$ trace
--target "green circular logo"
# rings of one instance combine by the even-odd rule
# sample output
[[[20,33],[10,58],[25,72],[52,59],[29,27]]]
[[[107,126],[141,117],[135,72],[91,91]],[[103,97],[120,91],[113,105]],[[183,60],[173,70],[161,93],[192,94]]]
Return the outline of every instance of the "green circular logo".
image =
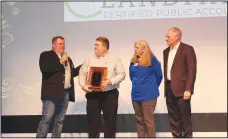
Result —
[[[93,18],[99,15],[104,11],[100,10],[99,10],[91,14],[82,14],[78,13],[71,8],[69,2],[65,2],[65,5],[66,7],[69,11],[70,12],[75,16],[79,18],[85,18],[83,19]]]

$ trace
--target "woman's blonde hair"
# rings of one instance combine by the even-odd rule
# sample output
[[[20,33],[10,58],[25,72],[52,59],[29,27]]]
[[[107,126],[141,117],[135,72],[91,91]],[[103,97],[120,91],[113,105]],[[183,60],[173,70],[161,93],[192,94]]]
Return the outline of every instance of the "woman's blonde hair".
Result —
[[[144,48],[143,54],[141,55],[139,61],[139,65],[142,66],[147,67],[151,65],[151,58],[153,55],[153,54],[147,41],[143,40],[140,40],[134,43],[136,44],[133,46],[139,46],[140,48]],[[136,54],[134,54],[131,60],[132,63],[136,63],[138,60]]]

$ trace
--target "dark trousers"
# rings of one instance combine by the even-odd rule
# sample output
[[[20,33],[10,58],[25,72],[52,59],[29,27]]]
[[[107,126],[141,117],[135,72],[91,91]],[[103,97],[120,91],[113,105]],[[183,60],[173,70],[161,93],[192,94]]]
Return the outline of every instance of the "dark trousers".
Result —
[[[104,132],[104,137],[112,138],[115,137],[116,131],[116,121],[118,105],[118,99],[119,93],[117,89],[113,89],[113,90],[105,92],[94,92],[88,93],[86,94],[87,102],[87,108],[86,106],[88,121],[88,131],[89,137],[99,137],[100,131],[99,129],[101,121],[101,110],[102,110],[104,118],[105,125]]]
[[[134,110],[135,112],[136,124],[138,137],[140,138],[149,137],[156,137],[155,125],[154,120],[154,112],[156,105],[157,99],[155,99],[153,100],[140,102],[134,101],[132,101]]]
[[[191,106],[190,99],[188,100],[184,100],[183,97],[176,97],[173,92],[171,88],[171,82],[169,82],[167,83],[166,102],[168,111],[168,115],[171,128],[171,130],[173,137],[192,137],[192,129],[191,112]]]

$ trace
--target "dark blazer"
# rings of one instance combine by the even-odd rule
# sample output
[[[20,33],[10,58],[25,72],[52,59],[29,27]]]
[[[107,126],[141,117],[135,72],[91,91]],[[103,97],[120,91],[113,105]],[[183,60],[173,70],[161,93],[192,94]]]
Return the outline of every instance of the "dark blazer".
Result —
[[[183,96],[184,92],[187,90],[191,92],[193,95],[194,89],[194,85],[196,78],[197,66],[196,68],[197,63],[195,51],[194,51],[193,47],[187,44],[180,42],[180,45],[176,53],[171,70],[171,87],[175,96],[180,97],[178,96]],[[165,94],[165,97],[167,94],[167,75],[168,57],[170,48],[168,47],[163,51],[164,67]]]
[[[58,100],[63,99],[64,93],[65,72],[64,66],[61,64],[60,64],[58,55],[52,50],[48,51],[46,51],[41,53],[40,55],[39,64],[42,75],[41,97],[41,99],[51,99]],[[69,93],[69,101],[75,101],[75,95],[74,82],[73,77],[74,77],[78,76],[81,65],[76,68],[75,69],[72,61],[69,57],[69,65],[71,69],[71,87]]]

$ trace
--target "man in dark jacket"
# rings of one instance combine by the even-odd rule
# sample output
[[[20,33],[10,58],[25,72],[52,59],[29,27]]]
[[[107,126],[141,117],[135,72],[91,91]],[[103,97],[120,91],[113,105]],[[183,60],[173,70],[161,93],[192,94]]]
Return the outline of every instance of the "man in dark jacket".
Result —
[[[75,97],[74,82],[73,77],[78,77],[80,66],[75,69],[72,61],[65,52],[65,40],[62,36],[57,36],[52,39],[52,50],[43,52],[40,54],[39,64],[42,75],[41,98],[43,104],[42,109],[42,117],[38,127],[37,133],[36,137],[47,137],[48,132],[51,121],[53,120],[52,137],[61,137],[62,130],[64,118],[65,117],[69,101],[75,102]]]
[[[180,29],[176,27],[172,27],[174,28],[169,29],[166,36],[166,40],[168,47],[163,51],[164,61],[164,73],[166,104],[167,104],[168,114],[170,124],[173,137],[182,137],[186,138],[188,137],[192,138],[192,131],[191,108],[191,97],[194,92],[194,86],[196,78],[197,68],[197,61],[195,52],[193,47],[185,43],[181,42],[182,33]]]

